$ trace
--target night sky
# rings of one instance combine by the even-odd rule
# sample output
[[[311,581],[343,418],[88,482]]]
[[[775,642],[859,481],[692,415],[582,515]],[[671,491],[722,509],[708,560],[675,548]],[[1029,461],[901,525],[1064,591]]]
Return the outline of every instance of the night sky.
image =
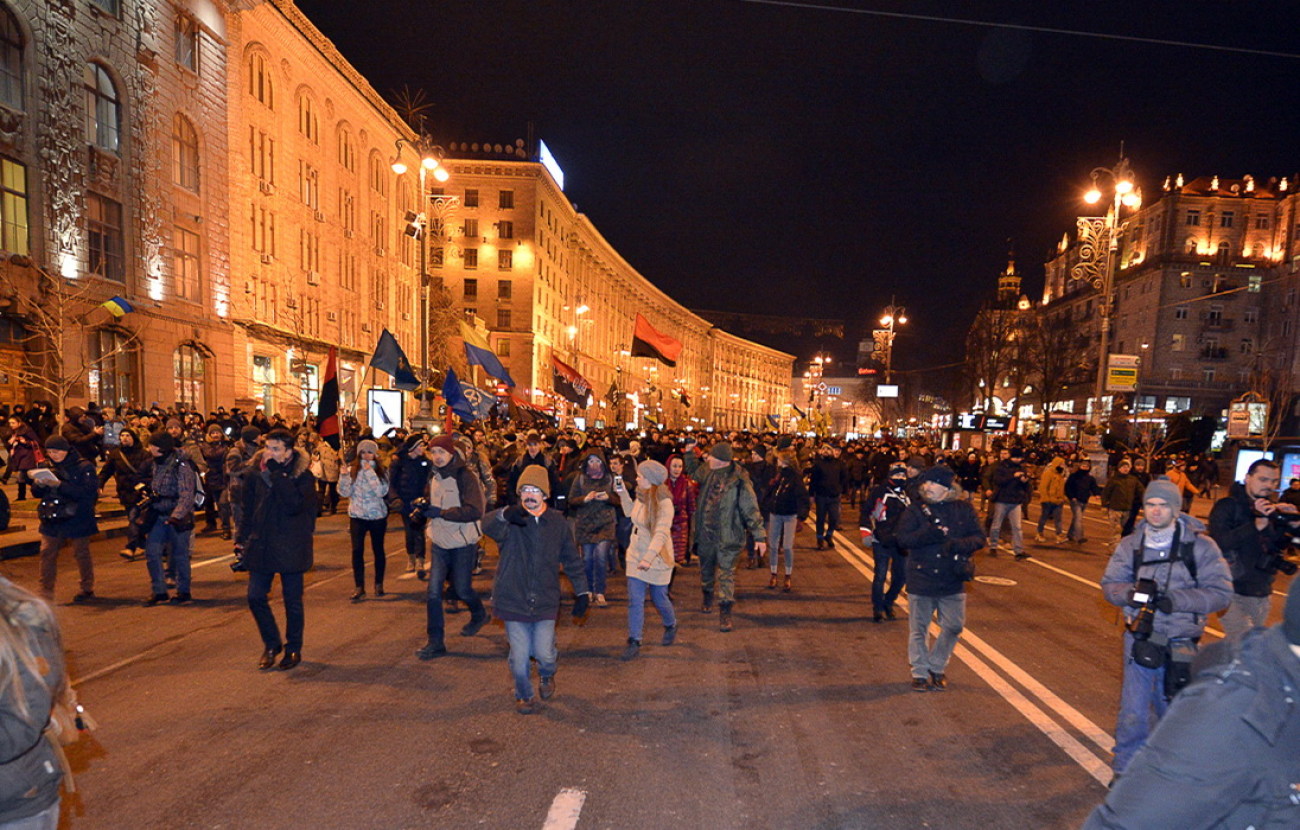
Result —
[[[1091,168],[1114,164],[1122,141],[1150,202],[1168,174],[1291,177],[1300,169],[1300,59],[826,10],[825,6],[935,16],[1300,54],[1298,3],[848,2],[798,8],[734,0],[452,0],[374,3],[302,0],[298,5],[388,99],[404,86],[425,89],[434,103],[429,122],[436,139],[508,143],[525,136],[530,120],[566,171],[566,194],[635,268],[689,307],[845,319],[861,327],[896,295],[912,320],[895,360],[914,369],[959,360],[965,331],[980,302],[991,295],[1012,237],[1029,295],[1039,297],[1046,253],[1074,223]]]

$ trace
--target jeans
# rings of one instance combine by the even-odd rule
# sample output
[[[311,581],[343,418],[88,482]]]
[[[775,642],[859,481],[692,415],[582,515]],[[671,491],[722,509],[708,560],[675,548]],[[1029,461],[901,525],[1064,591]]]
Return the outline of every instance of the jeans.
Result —
[[[1040,516],[1037,528],[1037,533],[1041,535],[1049,519],[1054,520],[1055,531],[1058,536],[1062,533],[1062,505],[1058,503],[1043,502],[1040,507]]]
[[[1070,499],[1071,517],[1071,521],[1069,535],[1069,539],[1076,542],[1083,541],[1087,538],[1084,529],[1084,518],[1087,502],[1076,499]]]
[[[777,574],[778,556],[782,550],[785,555],[785,574],[792,574],[794,554],[793,545],[798,520],[796,515],[788,515],[770,514],[768,521],[768,550],[771,574]]]
[[[928,679],[928,673],[944,674],[960,634],[964,627],[966,612],[966,593],[961,593],[943,596],[929,596],[909,595],[909,640],[908,651],[912,677]],[[928,643],[928,630],[931,620],[937,614],[940,633],[933,643]]]
[[[374,558],[375,586],[382,586],[384,581],[386,561],[384,549],[384,540],[387,524],[387,516],[379,519],[368,520],[350,517],[350,532],[352,547],[352,567],[356,588],[365,588],[365,537],[369,536]]]
[[[663,624],[667,629],[676,625],[674,608],[668,596],[668,585],[653,585],[633,576],[629,576],[627,580],[629,601],[628,618],[628,637],[641,641],[644,623],[646,594],[648,590],[651,599],[661,618]]]
[[[93,562],[90,550],[90,536],[67,539],[42,534],[40,545],[40,580],[42,593],[48,599],[52,599],[56,580],[58,554],[65,542],[71,543],[80,574],[80,591],[85,592],[92,592],[94,587],[94,579]]]
[[[816,535],[819,540],[830,541],[832,534],[839,529],[841,505],[839,496],[814,496],[816,519]]]
[[[443,588],[449,572],[451,576],[453,591],[459,599],[465,603],[470,612],[472,621],[482,620],[486,615],[485,607],[472,586],[472,572],[478,549],[476,544],[445,550],[434,545],[431,556],[426,609],[428,643],[437,647],[444,646]]]
[[[530,657],[538,662],[539,678],[550,678],[556,673],[558,656],[556,646],[555,619],[533,622],[505,621],[504,625],[509,646],[508,664],[515,684],[515,695],[518,700],[532,700],[533,694],[530,672]]]
[[[1271,605],[1271,596],[1258,597],[1246,596],[1234,593],[1230,605],[1220,618],[1226,636],[1230,638],[1238,636],[1252,628],[1266,625]]]
[[[873,546],[874,570],[872,585],[872,598],[873,612],[883,612],[892,606],[904,587],[906,558],[902,551],[894,546],[877,544]],[[885,590],[886,576],[889,576],[889,590]]]
[[[410,518],[408,507],[404,505],[401,513],[404,531],[405,550],[409,560],[413,559],[422,564],[425,559],[425,522],[414,523]]]
[[[57,798],[52,805],[39,813],[25,818],[0,823],[0,830],[57,830],[60,814],[60,802]]]
[[[1132,636],[1127,630],[1123,636],[1124,662],[1120,704],[1115,736],[1114,758],[1112,764],[1113,772],[1117,775],[1123,773],[1129,763],[1146,741],[1159,719],[1163,717],[1170,703],[1164,698],[1164,667],[1150,669],[1139,665],[1131,658]]]
[[[168,543],[171,545],[170,567],[175,571],[176,589],[179,594],[189,593],[191,589],[191,571],[190,550],[193,528],[182,532],[178,531],[159,516],[146,538],[145,555],[153,595],[167,594],[166,577],[162,563],[162,554]]]
[[[612,544],[609,540],[591,543],[583,543],[581,547],[584,563],[585,573],[591,594],[605,595],[606,591],[608,568],[607,556]]]
[[[701,583],[703,591],[715,594],[719,602],[732,603],[735,599],[735,573],[737,563],[742,547],[723,547],[715,541],[698,540],[697,545],[697,553],[699,560]]]
[[[993,502],[988,543],[991,548],[996,548],[998,544],[1004,519],[1009,520],[1011,528],[1013,549],[1016,554],[1024,553],[1022,522],[1023,505],[998,502]]]
[[[304,576],[302,572],[280,574],[283,601],[286,618],[285,632],[283,641],[274,615],[270,608],[268,597],[276,572],[250,571],[247,596],[249,606],[266,649],[277,650],[283,646],[287,652],[301,652],[303,641],[305,618],[303,598]]]

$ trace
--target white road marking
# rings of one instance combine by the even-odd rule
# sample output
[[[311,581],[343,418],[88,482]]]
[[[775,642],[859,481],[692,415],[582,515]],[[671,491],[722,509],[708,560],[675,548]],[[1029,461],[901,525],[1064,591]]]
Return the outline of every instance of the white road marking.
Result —
[[[566,787],[557,794],[550,807],[542,830],[573,830],[576,826],[587,796],[585,791]]]
[[[223,556],[207,559],[191,565],[191,570],[193,570],[215,564],[231,561],[235,558],[233,553]]]

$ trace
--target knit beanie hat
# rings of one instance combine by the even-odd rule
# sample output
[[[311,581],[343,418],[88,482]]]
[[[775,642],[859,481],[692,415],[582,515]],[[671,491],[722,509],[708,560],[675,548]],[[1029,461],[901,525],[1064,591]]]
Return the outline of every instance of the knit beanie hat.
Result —
[[[661,485],[667,480],[668,472],[665,466],[657,461],[652,460],[648,460],[640,463],[637,467],[638,474],[645,479],[653,486]]]
[[[752,452],[762,458],[766,458],[767,448],[761,443],[756,443],[752,448]]]
[[[1176,510],[1180,509],[1182,504],[1181,495],[1177,486],[1169,478],[1161,476],[1153,479],[1146,487],[1143,498],[1144,502],[1153,499],[1163,500],[1172,508]]]
[[[919,482],[923,483],[928,482],[936,483],[946,488],[951,488],[955,480],[955,473],[946,466],[936,465],[925,470],[919,477]]]
[[[45,450],[51,450],[70,451],[72,447],[65,437],[59,435],[54,435],[47,439],[45,446]]]
[[[712,457],[721,461],[729,463],[733,461],[733,449],[731,444],[727,442],[720,442],[713,445],[709,452]]]
[[[376,441],[368,439],[364,439],[357,443],[357,453],[358,457],[365,452],[369,452],[376,455],[379,455],[379,447]]]
[[[546,468],[533,464],[524,468],[519,477],[516,489],[516,493],[526,486],[533,486],[541,490],[546,497],[550,498],[550,480]]]
[[[427,445],[431,448],[440,448],[452,455],[456,455],[456,445],[455,438],[450,434],[441,434],[429,441]]]
[[[255,444],[261,436],[261,431],[256,427],[250,425],[242,428],[240,435],[241,439],[247,444]]]
[[[175,439],[169,434],[165,432],[156,432],[150,436],[149,444],[157,447],[165,454],[175,450]]]
[[[918,470],[924,470],[928,466],[924,457],[918,454],[913,454],[906,459],[905,466]]]
[[[1294,580],[1291,585],[1285,605],[1282,627],[1288,642],[1294,645],[1300,645],[1300,580]]]
[[[166,423],[166,429],[170,429],[174,426],[179,429],[183,429],[184,427],[182,423],[179,419],[175,418],[169,418]]]

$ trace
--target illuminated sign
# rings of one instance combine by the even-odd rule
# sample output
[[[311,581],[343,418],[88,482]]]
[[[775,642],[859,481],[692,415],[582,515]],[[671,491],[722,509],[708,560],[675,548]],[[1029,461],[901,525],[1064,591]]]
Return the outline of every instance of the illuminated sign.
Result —
[[[957,428],[961,430],[982,430],[984,427],[984,416],[979,414],[964,413],[957,416]]]
[[[1007,431],[1010,427],[1010,417],[989,415],[984,418],[984,429],[988,431]]]
[[[544,168],[552,175],[560,189],[564,190],[565,178],[563,172],[555,158],[545,143],[539,140],[539,159]]]
[[[899,397],[899,386],[895,384],[879,384],[877,387],[877,398],[895,398]]]

